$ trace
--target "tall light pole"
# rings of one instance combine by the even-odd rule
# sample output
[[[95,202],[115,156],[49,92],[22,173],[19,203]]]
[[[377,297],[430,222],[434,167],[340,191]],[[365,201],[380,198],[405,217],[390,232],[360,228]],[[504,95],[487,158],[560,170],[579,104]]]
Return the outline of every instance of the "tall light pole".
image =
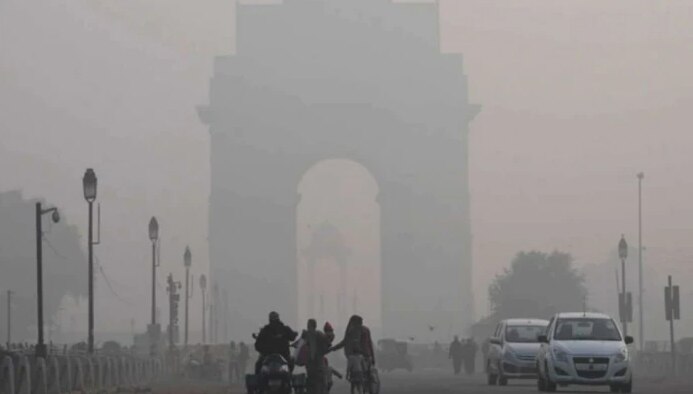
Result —
[[[7,290],[7,347],[8,351],[10,349],[11,339],[11,335],[12,325],[11,321],[12,317],[12,299],[13,291],[11,290]]]
[[[200,288],[202,295],[202,343],[205,344],[206,342],[206,290],[207,282],[206,277],[204,274],[200,276],[199,282]]]
[[[97,193],[97,178],[93,169],[88,168],[83,177],[83,187],[84,197],[88,204],[88,353],[93,355],[94,347],[94,296],[93,283],[94,279],[93,260],[93,247],[95,244],[93,238],[93,203],[96,199]]]
[[[156,285],[157,249],[157,245],[159,237],[159,225],[156,217],[152,217],[149,223],[149,237],[152,244],[152,297],[151,314],[150,335],[152,346],[152,353],[155,353],[156,346],[159,331],[156,324]]]
[[[42,238],[43,234],[42,227],[42,216],[51,212],[53,222],[58,223],[60,218],[57,208],[42,209],[42,205],[39,201],[36,205],[36,241],[37,263],[37,292],[38,336],[38,342],[35,349],[36,357],[46,358],[47,354],[47,350],[44,341],[43,301],[43,273],[42,250]]]
[[[184,254],[184,265],[186,270],[185,287],[185,309],[184,346],[187,347],[188,346],[189,330],[189,272],[191,266],[192,260],[191,251],[189,247],[186,247]]]
[[[627,257],[628,253],[628,246],[623,234],[618,246],[619,253],[619,257],[621,261],[621,272],[622,276],[621,297],[619,298],[620,302],[621,319],[624,333],[624,335],[627,335],[628,312],[626,284],[626,278],[625,261]]]
[[[639,291],[638,296],[639,308],[638,306],[639,314],[639,348],[642,352],[644,349],[644,316],[643,297],[644,289],[643,266],[643,261],[642,256],[643,252],[642,237],[642,182],[644,178],[644,172],[637,173],[638,183],[638,223],[639,245],[638,251],[639,263]]]

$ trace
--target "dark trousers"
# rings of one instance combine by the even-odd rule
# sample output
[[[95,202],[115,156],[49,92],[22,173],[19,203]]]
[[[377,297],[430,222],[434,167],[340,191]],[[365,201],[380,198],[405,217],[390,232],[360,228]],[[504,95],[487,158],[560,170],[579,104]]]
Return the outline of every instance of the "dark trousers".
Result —
[[[326,394],[326,384],[325,365],[323,360],[310,362],[306,365],[307,379],[307,394]]]
[[[460,358],[453,358],[453,367],[455,375],[457,375],[460,373],[462,364],[462,359]]]

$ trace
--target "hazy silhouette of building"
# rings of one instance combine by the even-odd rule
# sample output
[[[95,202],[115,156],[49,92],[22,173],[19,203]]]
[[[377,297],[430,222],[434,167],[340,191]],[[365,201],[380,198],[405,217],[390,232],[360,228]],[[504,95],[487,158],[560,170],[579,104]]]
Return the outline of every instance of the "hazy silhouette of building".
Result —
[[[200,118],[210,127],[212,164],[209,236],[212,276],[230,292],[233,336],[246,335],[266,321],[268,310],[278,310],[288,323],[295,323],[297,308],[297,279],[296,208],[300,198],[296,188],[303,174],[315,163],[328,158],[346,158],[364,165],[378,182],[381,223],[383,330],[389,336],[407,335],[428,323],[457,329],[472,322],[472,265],[468,173],[468,125],[480,108],[469,103],[461,55],[440,53],[438,7],[434,4],[395,4],[388,0],[286,0],[280,5],[237,5],[237,55],[216,58],[208,106],[200,108]]]

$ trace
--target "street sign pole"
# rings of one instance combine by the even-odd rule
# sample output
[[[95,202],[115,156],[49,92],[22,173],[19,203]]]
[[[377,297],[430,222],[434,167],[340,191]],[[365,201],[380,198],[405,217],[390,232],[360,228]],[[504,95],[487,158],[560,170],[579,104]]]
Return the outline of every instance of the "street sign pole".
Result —
[[[665,304],[666,318],[669,322],[670,326],[670,345],[672,369],[672,372],[675,376],[677,371],[676,360],[676,347],[674,329],[674,320],[680,320],[680,309],[679,286],[672,286],[672,276],[668,275],[668,285],[665,289]]]

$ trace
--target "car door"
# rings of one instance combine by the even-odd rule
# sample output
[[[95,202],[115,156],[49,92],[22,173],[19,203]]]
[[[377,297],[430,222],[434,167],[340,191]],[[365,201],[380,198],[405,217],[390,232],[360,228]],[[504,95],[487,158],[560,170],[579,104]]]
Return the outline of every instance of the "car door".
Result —
[[[500,359],[502,355],[502,333],[504,330],[505,323],[501,321],[497,326],[491,339],[490,345],[489,356],[489,366],[491,370],[496,373],[498,372],[498,367]]]

